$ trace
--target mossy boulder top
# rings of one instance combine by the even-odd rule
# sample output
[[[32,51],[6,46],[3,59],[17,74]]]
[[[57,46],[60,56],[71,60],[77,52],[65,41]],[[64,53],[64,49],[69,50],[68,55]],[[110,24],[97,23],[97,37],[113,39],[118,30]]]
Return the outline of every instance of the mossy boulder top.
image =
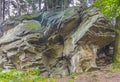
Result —
[[[17,27],[15,26],[20,27],[16,25],[18,25],[22,23],[23,25],[24,23],[23,27],[34,28],[34,30],[38,31],[43,34],[44,34],[44,37],[49,37],[49,35],[56,31],[61,32],[59,31],[63,30],[62,34],[65,35],[66,35],[66,32],[64,31],[68,31],[67,35],[72,29],[70,28],[75,28],[78,24],[80,19],[78,11],[79,8],[77,7],[70,7],[72,8],[68,8],[64,10],[59,9],[46,11],[47,12],[35,13],[33,14],[20,16],[9,19],[2,23],[1,28],[0,26],[1,30],[5,31],[6,29],[10,29],[15,27]],[[71,22],[71,25],[69,24],[68,26],[67,22]],[[71,26],[72,24],[72,27],[69,26]]]

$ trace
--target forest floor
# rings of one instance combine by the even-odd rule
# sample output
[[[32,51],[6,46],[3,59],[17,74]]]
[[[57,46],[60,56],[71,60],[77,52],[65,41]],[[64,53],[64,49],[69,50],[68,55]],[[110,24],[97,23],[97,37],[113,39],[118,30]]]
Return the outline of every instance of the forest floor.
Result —
[[[110,71],[109,67],[105,67],[100,70],[89,72],[83,73],[76,75],[72,75],[69,77],[61,78],[56,81],[59,82],[120,82],[120,72],[111,70]]]

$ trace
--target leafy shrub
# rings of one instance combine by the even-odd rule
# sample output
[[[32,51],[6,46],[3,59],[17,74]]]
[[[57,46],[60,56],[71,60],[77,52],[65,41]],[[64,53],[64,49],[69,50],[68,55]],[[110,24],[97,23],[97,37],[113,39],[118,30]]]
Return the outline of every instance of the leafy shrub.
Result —
[[[38,69],[30,69],[27,71],[18,71],[14,69],[13,70],[7,71],[1,71],[0,74],[0,82],[56,82],[56,79],[54,78],[48,78],[40,75],[40,70]]]

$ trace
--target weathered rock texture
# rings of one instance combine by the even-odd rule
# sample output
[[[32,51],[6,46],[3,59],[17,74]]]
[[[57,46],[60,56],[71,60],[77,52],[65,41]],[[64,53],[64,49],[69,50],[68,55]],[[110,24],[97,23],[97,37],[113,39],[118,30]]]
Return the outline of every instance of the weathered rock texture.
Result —
[[[86,71],[90,71],[95,69],[97,68],[96,61],[97,56],[98,52],[99,51],[104,47],[109,44],[114,40],[114,34],[109,27],[108,23],[103,15],[100,11],[100,10],[94,7],[86,10],[80,10],[76,7],[72,8],[69,8],[63,11],[57,10],[53,11],[49,11],[42,13],[35,17],[27,19],[26,18],[16,19],[11,20],[6,22],[8,23],[7,27],[5,22],[3,25],[3,27],[1,27],[1,32],[2,32],[0,40],[0,67],[6,69],[10,69],[15,68],[21,70],[19,69],[24,69],[40,67],[41,73],[50,76],[50,77],[55,76],[64,76],[73,73],[78,73]],[[11,25],[9,27],[9,24],[13,24]]]

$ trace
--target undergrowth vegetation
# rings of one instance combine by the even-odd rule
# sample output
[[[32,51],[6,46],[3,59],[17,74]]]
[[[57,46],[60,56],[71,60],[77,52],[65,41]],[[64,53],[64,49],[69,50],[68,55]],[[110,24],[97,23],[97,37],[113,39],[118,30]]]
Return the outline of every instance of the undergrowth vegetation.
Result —
[[[56,82],[56,78],[51,78],[45,77],[40,75],[40,70],[38,69],[30,69],[27,71],[18,71],[14,69],[13,70],[7,71],[0,71],[0,82]]]

